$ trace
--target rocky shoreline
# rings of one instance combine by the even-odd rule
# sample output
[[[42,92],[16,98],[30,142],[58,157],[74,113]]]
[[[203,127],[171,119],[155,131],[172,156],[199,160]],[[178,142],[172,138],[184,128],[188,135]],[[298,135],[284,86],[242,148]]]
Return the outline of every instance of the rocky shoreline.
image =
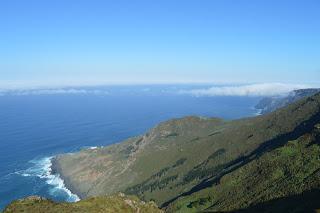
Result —
[[[52,166],[51,164],[51,170],[52,174],[57,175],[61,176],[60,177],[64,182],[65,187],[69,190],[74,194],[78,196],[80,199],[84,199],[86,197],[84,193],[81,192],[77,189],[76,188],[72,182],[68,177],[64,176],[63,171],[61,168],[58,158],[58,156],[56,156],[51,159]]]

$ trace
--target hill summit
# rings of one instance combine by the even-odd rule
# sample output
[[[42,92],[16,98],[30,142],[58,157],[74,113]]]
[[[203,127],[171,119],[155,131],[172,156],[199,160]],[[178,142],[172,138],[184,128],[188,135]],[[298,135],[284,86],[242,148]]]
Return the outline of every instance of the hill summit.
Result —
[[[320,165],[320,92],[271,113],[256,117],[230,121],[226,121],[216,118],[186,117],[181,119],[174,119],[160,124],[143,135],[132,138],[120,143],[105,147],[92,150],[83,150],[77,153],[66,154],[57,156],[53,161],[53,170],[61,175],[65,181],[66,186],[87,202],[88,197],[110,195],[120,192],[130,195],[134,195],[145,201],[154,201],[164,210],[168,212],[195,212],[204,211],[219,212],[224,211],[280,212],[311,211],[319,209]],[[77,204],[67,204],[71,206]]]

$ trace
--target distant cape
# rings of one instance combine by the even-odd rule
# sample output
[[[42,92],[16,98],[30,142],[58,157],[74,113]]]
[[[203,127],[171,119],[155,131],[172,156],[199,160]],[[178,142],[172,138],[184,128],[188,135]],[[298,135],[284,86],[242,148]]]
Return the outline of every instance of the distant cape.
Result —
[[[301,89],[292,91],[292,92],[285,96],[276,96],[263,98],[255,107],[256,109],[260,110],[261,115],[262,114],[266,114],[274,111],[280,108],[284,107],[301,99],[305,97],[308,97],[313,95],[320,91],[320,89],[312,88],[310,89]]]

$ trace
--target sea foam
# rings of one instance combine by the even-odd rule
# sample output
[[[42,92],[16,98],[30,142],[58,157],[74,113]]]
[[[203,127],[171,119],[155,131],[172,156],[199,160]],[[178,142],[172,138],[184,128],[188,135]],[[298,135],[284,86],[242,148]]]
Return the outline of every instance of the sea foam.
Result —
[[[59,174],[53,174],[51,169],[52,165],[52,158],[54,157],[46,157],[40,159],[29,161],[32,165],[31,167],[21,172],[15,172],[18,174],[25,177],[35,176],[40,178],[44,180],[48,185],[52,186],[49,191],[49,193],[53,196],[63,193],[67,194],[67,198],[66,199],[67,202],[76,202],[80,200],[80,198],[75,194],[70,191],[65,185],[63,179],[61,179]]]

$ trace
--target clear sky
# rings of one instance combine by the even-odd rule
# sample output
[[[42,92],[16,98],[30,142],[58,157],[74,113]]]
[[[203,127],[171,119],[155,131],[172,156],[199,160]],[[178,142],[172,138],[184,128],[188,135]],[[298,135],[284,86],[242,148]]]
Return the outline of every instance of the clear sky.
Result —
[[[132,83],[181,82],[277,82],[312,83],[320,81],[320,0],[169,0],[100,0],[37,0],[0,0],[0,84],[13,84],[19,82],[34,84],[57,84]]]

